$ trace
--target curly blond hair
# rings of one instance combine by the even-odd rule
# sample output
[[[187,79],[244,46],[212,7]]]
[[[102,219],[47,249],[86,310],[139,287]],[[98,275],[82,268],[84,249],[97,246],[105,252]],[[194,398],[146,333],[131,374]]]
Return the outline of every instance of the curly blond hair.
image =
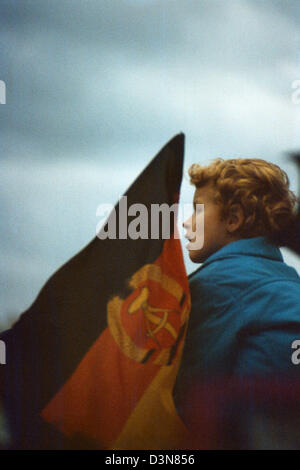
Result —
[[[229,214],[230,209],[233,204],[239,204],[244,214],[244,221],[238,233],[241,238],[251,238],[257,236],[266,236],[281,245],[281,235],[294,221],[297,203],[297,197],[289,188],[289,179],[287,175],[279,166],[261,159],[238,158],[225,160],[220,157],[205,167],[199,164],[193,164],[189,169],[190,182],[198,188],[202,187],[208,184],[212,185],[215,192],[214,202],[220,205],[222,219],[226,218]]]

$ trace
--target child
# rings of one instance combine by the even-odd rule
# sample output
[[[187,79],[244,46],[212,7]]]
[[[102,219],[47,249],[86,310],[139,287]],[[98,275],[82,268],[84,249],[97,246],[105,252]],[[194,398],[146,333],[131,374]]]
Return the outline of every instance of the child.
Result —
[[[191,183],[195,185],[194,203],[195,210],[191,218],[184,223],[190,259],[196,263],[204,263],[190,277],[192,308],[182,360],[175,389],[175,402],[180,409],[180,401],[184,399],[183,392],[189,384],[229,378],[300,376],[300,367],[292,359],[294,351],[292,344],[296,340],[300,340],[300,278],[295,270],[285,264],[279,249],[281,233],[293,224],[297,201],[295,195],[290,191],[288,177],[278,166],[259,159],[217,159],[208,166],[192,165],[189,171]],[[204,243],[202,248],[197,248],[195,230],[199,231],[197,204],[204,204]]]

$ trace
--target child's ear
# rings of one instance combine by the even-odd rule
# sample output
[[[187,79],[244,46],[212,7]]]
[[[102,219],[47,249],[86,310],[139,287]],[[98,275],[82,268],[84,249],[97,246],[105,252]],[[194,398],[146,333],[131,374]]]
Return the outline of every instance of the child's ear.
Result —
[[[228,217],[226,222],[226,226],[227,232],[233,235],[236,231],[240,229],[244,221],[244,213],[242,208],[240,204],[233,204],[230,208]]]

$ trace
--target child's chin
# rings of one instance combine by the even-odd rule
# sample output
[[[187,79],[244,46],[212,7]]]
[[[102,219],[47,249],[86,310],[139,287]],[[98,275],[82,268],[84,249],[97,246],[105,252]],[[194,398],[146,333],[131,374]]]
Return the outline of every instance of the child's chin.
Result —
[[[199,251],[195,250],[189,250],[189,257],[192,262],[197,263],[202,263],[203,261],[203,253],[200,254]]]

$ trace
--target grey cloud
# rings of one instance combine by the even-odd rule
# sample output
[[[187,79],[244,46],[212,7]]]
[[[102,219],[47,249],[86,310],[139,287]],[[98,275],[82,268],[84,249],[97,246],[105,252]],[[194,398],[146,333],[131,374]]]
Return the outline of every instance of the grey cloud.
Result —
[[[96,219],[94,212],[99,201],[118,198],[164,143],[178,131],[186,132],[186,148],[185,171],[193,161],[203,162],[216,156],[232,157],[243,156],[264,158],[277,162],[287,169],[296,188],[295,168],[287,163],[283,151],[300,146],[295,107],[291,101],[291,81],[298,77],[299,57],[297,50],[299,43],[300,3],[292,0],[148,0],[88,0],[2,0],[0,4],[0,78],[7,83],[7,105],[0,106],[1,224],[1,256],[0,276],[9,286],[9,294],[3,297],[3,308],[19,309],[29,301],[47,275],[92,238]],[[184,180],[182,194],[189,198],[188,182]],[[18,292],[18,304],[14,305],[14,292]],[[189,271],[195,268],[186,260]],[[32,266],[28,267],[28,258],[32,257]]]
[[[255,1],[212,2],[191,0],[187,2],[167,1],[163,5],[153,2],[141,7],[134,3],[119,2],[118,9],[110,2],[82,2],[73,0],[61,2],[14,2],[15,7],[3,9],[1,39],[10,58],[10,67],[14,80],[8,82],[8,103],[1,132],[13,131],[25,140],[29,136],[47,149],[53,158],[63,148],[65,153],[77,151],[87,152],[92,148],[109,147],[113,140],[127,145],[141,135],[147,140],[150,133],[162,136],[160,129],[167,129],[166,120],[182,128],[187,122],[174,113],[172,106],[176,98],[171,92],[174,78],[183,92],[191,81],[197,93],[200,86],[204,89],[206,77],[213,82],[217,76],[220,88],[227,79],[226,73],[244,75],[245,84],[252,79],[268,90],[289,94],[291,78],[280,71],[281,61],[293,61],[294,23],[277,15],[270,2],[262,4]],[[202,117],[214,108],[214,94],[210,93],[210,103],[200,102]],[[151,70],[161,70],[161,79],[156,75],[154,86],[158,87],[156,96],[147,77]],[[142,102],[135,95],[135,88],[142,85],[144,97]],[[160,92],[167,98],[162,105]]]

